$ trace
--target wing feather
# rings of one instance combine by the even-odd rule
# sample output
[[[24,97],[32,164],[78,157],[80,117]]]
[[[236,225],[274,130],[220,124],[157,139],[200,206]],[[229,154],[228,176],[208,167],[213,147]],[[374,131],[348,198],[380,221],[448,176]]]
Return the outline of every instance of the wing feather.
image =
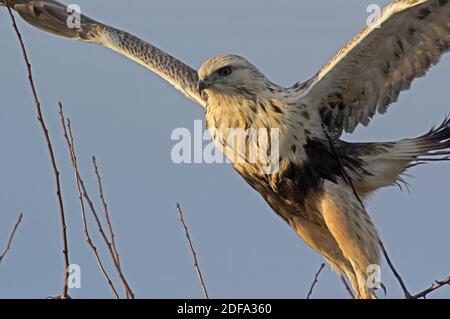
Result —
[[[58,36],[89,43],[95,43],[111,49],[148,68],[167,81],[186,96],[204,107],[205,102],[198,92],[197,89],[198,78],[197,71],[167,53],[129,33],[105,25],[87,17],[82,14],[80,28],[69,28],[67,23],[70,13],[68,13],[66,5],[60,3],[52,0],[33,1],[29,0],[8,0],[9,5],[20,14],[23,19],[32,25],[42,30]]]
[[[442,55],[450,50],[450,5],[449,0],[397,0],[388,5],[381,13],[377,21],[381,23],[380,28],[366,27],[350,41],[309,81],[309,85],[301,90],[300,95],[306,104],[318,109],[324,125],[331,130],[339,133],[343,131],[352,132],[358,124],[368,125],[372,117],[377,113],[385,113],[389,105],[398,100],[400,92],[410,88],[412,81],[416,78],[424,76],[429,67],[438,63]]]

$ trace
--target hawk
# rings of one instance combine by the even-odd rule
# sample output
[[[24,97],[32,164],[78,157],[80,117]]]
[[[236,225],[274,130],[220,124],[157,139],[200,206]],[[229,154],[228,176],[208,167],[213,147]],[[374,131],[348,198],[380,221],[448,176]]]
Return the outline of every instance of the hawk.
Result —
[[[243,154],[243,161],[232,162],[235,169],[296,232],[308,245],[322,255],[340,277],[346,276],[357,298],[376,298],[375,292],[367,284],[368,266],[379,264],[381,243],[377,230],[359,198],[363,199],[378,189],[403,182],[402,175],[409,168],[423,162],[449,159],[450,153],[450,118],[420,137],[385,143],[349,143],[340,139],[343,132],[352,132],[360,124],[367,126],[376,113],[385,113],[389,105],[395,102],[402,91],[408,90],[413,80],[424,75],[450,49],[450,5],[448,0],[395,0],[383,9],[374,23],[367,26],[352,39],[309,80],[285,87],[273,83],[255,66],[243,57],[232,55],[223,55],[210,58],[197,71],[168,54],[133,35],[98,22],[82,15],[79,28],[68,28],[69,13],[64,5],[52,0],[44,1],[8,0],[10,7],[18,12],[25,21],[40,29],[59,36],[84,42],[98,44],[111,49],[145,66],[163,78],[189,98],[204,107],[206,125],[211,131],[232,128],[254,129],[277,128],[279,132],[277,169],[269,174],[261,170],[261,162],[248,160],[247,154]],[[214,143],[222,150],[236,147],[222,138],[214,138]],[[255,146],[258,151],[272,147],[266,138]]]

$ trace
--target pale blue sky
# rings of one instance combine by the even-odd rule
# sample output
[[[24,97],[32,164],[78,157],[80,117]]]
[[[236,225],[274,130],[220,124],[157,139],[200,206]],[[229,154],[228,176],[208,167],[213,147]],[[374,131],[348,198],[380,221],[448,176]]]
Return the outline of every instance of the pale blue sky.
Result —
[[[67,116],[72,119],[81,171],[91,191],[96,190],[89,157],[94,154],[98,157],[124,269],[138,298],[198,298],[202,296],[175,208],[177,200],[182,204],[211,297],[303,298],[322,260],[320,256],[304,244],[296,235],[228,165],[174,165],[171,160],[171,132],[178,127],[194,128],[194,120],[202,118],[202,110],[147,70],[104,48],[62,40],[36,30],[18,20],[31,58],[34,75],[61,172],[69,229],[71,261],[82,267],[82,288],[69,293],[74,297],[112,297],[110,291],[100,274],[82,235],[79,210],[74,183],[57,114],[57,100],[63,100]],[[275,82],[286,85],[308,78],[338,49],[363,26],[367,18],[366,8],[369,3],[384,5],[387,1],[360,0],[272,1],[250,0],[209,1],[77,0],[83,11],[92,17],[133,33],[169,52],[196,68],[209,56],[222,53],[235,53],[246,57],[257,65]],[[38,124],[17,42],[5,10],[0,10],[0,38],[1,48],[0,71],[0,248],[5,241],[18,213],[24,212],[24,221],[17,234],[13,249],[0,266],[0,298],[43,298],[61,291],[62,263],[58,214],[47,150]],[[449,235],[450,211],[448,200],[450,181],[449,163],[435,163],[410,170],[411,194],[392,188],[381,190],[367,205],[393,260],[413,293],[450,274]],[[419,79],[386,116],[378,116],[368,128],[359,128],[355,134],[346,138],[353,141],[395,140],[420,135],[449,113],[450,56],[446,56],[424,79]],[[313,297],[346,298],[337,277],[327,267],[321,276]],[[401,297],[401,291],[386,266],[381,276],[390,298]],[[450,297],[450,289],[444,287],[432,297]]]

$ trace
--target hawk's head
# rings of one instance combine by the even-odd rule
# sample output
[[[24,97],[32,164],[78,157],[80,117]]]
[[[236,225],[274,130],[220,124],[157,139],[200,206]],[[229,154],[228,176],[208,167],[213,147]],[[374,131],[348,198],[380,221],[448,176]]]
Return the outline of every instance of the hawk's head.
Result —
[[[236,55],[219,55],[211,58],[204,62],[198,71],[199,79],[198,88],[200,92],[205,91],[212,93],[239,94],[244,92],[246,93],[255,94],[266,88],[269,81],[266,78],[254,65],[244,58]]]

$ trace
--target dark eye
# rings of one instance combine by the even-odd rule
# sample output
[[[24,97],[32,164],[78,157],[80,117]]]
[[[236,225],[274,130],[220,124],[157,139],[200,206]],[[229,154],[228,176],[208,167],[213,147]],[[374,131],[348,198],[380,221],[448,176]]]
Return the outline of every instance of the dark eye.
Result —
[[[232,73],[232,69],[229,67],[225,67],[221,69],[218,72],[219,75],[223,77],[227,77],[231,75]]]

